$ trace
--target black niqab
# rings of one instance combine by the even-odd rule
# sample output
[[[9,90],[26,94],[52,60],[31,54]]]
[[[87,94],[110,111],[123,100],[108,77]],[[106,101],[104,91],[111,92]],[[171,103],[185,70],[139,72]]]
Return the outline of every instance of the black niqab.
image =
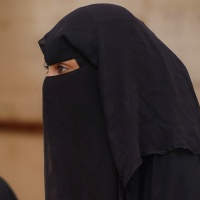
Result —
[[[63,75],[48,77],[45,79],[43,88],[44,92],[43,106],[44,112],[44,127],[45,155],[46,177],[46,200],[65,199],[100,199],[108,200],[111,199],[117,199],[118,178],[107,136],[105,119],[101,103],[99,90],[98,86],[97,69],[87,63],[78,70]]]
[[[47,77],[44,83],[44,119],[46,192],[48,200],[55,199],[88,199],[103,200],[117,199],[117,176],[125,191],[132,175],[142,162],[142,157],[151,154],[164,154],[176,148],[188,149],[195,154],[200,154],[200,115],[198,102],[186,68],[176,55],[161,42],[144,24],[125,9],[119,6],[108,4],[95,4],[80,8],[67,15],[50,31],[38,42],[44,54],[46,63],[49,65],[74,58],[85,57],[88,61],[88,65],[68,74],[55,77]]]

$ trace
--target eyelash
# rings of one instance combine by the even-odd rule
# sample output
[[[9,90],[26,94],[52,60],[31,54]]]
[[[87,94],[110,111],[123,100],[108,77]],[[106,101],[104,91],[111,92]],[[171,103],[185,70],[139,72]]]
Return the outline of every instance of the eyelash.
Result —
[[[47,70],[49,70],[49,66],[45,65],[44,64],[44,68]]]
[[[62,69],[63,70],[64,69],[68,70],[69,68],[66,66],[59,65],[58,67],[59,73],[63,73]]]
[[[43,67],[47,70],[49,70],[49,66],[45,63],[44,62]]]
[[[57,69],[58,69],[60,73],[64,72],[61,70],[66,69],[66,70],[70,69],[66,66],[58,65]],[[45,64],[44,63],[44,68],[48,71],[49,70],[49,66]]]

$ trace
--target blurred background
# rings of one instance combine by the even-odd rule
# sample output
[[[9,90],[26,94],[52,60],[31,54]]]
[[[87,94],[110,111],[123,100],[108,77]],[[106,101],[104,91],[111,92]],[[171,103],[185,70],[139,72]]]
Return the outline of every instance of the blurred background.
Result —
[[[176,53],[176,54],[186,65],[192,80],[197,97],[200,101],[200,0],[194,0],[111,0],[105,1],[87,0],[0,0],[0,176],[7,180],[14,190],[20,200],[44,200],[43,163],[43,149],[42,126],[42,108],[41,101],[42,83],[46,72],[43,66],[43,56],[38,46],[37,41],[48,31],[54,26],[57,21],[70,12],[78,7],[93,3],[114,3],[125,7],[140,19],[144,21],[165,44]]]

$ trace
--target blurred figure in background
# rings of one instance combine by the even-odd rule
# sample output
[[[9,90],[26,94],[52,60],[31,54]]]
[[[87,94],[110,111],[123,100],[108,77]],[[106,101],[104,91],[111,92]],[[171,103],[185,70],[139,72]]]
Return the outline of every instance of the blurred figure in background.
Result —
[[[0,200],[17,200],[17,198],[15,194],[11,188],[5,180],[1,177],[0,178]]]

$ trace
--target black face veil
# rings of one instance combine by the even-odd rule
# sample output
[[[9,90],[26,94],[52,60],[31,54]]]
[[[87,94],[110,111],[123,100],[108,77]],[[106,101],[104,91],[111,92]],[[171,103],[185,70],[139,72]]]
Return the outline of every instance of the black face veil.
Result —
[[[199,106],[187,70],[180,60],[138,19],[125,9],[119,6],[108,4],[94,4],[76,10],[66,16],[38,42],[44,54],[46,63],[49,65],[74,58],[78,59],[84,57],[88,62],[79,69],[64,75],[46,78],[44,82],[44,95],[43,99],[44,107],[45,166],[46,198],[50,200],[61,199],[88,199],[102,200],[120,199],[118,192],[118,184],[122,184],[125,192],[130,178],[142,162],[142,157],[149,154],[164,154],[176,148],[190,149],[195,154],[200,153],[200,119]]]

